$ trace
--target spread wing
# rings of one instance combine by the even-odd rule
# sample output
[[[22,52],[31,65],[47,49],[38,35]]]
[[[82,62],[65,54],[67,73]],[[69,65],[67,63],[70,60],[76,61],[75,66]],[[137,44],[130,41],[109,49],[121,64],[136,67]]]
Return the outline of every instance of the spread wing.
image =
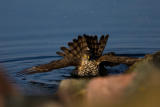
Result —
[[[29,74],[39,73],[48,72],[54,69],[56,69],[63,68],[68,66],[72,66],[72,65],[67,59],[63,58],[63,59],[52,61],[46,64],[43,64],[31,67],[32,68],[28,68],[22,71],[18,72],[18,75]]]
[[[97,62],[102,63],[104,64],[102,65],[113,66],[121,64],[124,64],[129,65],[129,66],[142,59],[143,58],[137,58],[122,56],[117,56],[112,52],[111,52],[107,54],[102,55],[104,56],[99,57],[99,60],[98,58]]]
[[[98,36],[91,36],[83,34],[85,35],[81,36],[78,36],[78,39],[73,39],[73,41],[72,42],[68,42],[68,48],[64,47],[61,47],[62,52],[57,52],[58,55],[63,57],[59,60],[52,61],[46,64],[43,64],[26,69],[18,73],[19,74],[31,74],[35,73],[48,72],[52,70],[66,67],[71,66],[79,66],[80,63],[82,58],[86,51],[89,51],[91,54],[91,58],[95,59],[99,58],[102,54],[106,44],[109,35],[102,35],[99,41],[97,37]]]
[[[73,39],[73,42],[68,42],[68,44],[69,48],[63,47],[61,47],[62,52],[57,52],[58,55],[63,57],[59,60],[52,61],[47,64],[43,64],[29,68],[22,71],[17,74],[31,74],[35,73],[48,72],[52,70],[66,67],[71,66],[78,66],[80,64],[81,58],[86,50],[89,50],[86,40],[87,39],[83,36],[78,36],[78,39]]]

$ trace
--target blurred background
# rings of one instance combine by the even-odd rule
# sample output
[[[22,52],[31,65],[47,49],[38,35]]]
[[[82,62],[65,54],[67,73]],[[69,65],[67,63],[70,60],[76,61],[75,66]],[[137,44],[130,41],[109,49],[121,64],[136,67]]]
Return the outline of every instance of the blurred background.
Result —
[[[80,34],[96,34],[99,36],[102,34],[110,34],[109,40],[106,49],[105,47],[105,52],[113,51],[119,54],[127,54],[131,56],[135,56],[140,57],[148,53],[152,53],[156,51],[160,50],[160,16],[159,12],[160,8],[159,5],[160,1],[156,0],[134,0],[130,1],[126,0],[121,1],[119,0],[81,0],[77,1],[73,0],[1,0],[0,3],[0,63],[7,69],[7,73],[14,80],[13,84],[18,84],[21,89],[24,93],[28,95],[33,94],[47,94],[54,93],[57,89],[59,82],[64,79],[70,77],[70,73],[72,69],[72,67],[60,69],[53,72],[47,72],[49,73],[31,75],[22,77],[23,76],[17,76],[16,73],[26,68],[45,63],[60,58],[60,57],[56,55],[56,51],[59,51],[59,46],[67,46],[67,43]]]

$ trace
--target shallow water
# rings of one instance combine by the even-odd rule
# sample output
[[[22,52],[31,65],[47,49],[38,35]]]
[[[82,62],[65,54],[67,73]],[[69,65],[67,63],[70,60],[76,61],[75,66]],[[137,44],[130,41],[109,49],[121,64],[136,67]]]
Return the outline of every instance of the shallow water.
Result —
[[[95,34],[99,35],[109,33],[110,35],[109,39],[105,52],[113,51],[119,54],[126,54],[130,56],[142,56],[145,54],[154,52],[160,50],[160,16],[159,12],[160,8],[159,5],[160,1],[156,0],[135,0],[131,1],[125,0],[121,1],[117,0],[82,0],[78,1],[72,0],[53,0],[13,0],[15,1],[9,0],[7,1],[0,1],[0,62],[7,70],[9,75],[14,79],[15,83],[19,85],[23,92],[29,94],[49,94],[55,92],[60,81],[66,78],[70,77],[70,73],[72,69],[72,67],[65,68],[46,73],[40,74],[31,75],[23,77],[16,76],[16,72],[20,71],[26,68],[45,63],[50,62],[48,61],[59,59],[60,57],[56,55],[56,51],[58,51],[60,46],[66,46],[66,43],[70,41],[78,35],[83,33],[90,34]]]

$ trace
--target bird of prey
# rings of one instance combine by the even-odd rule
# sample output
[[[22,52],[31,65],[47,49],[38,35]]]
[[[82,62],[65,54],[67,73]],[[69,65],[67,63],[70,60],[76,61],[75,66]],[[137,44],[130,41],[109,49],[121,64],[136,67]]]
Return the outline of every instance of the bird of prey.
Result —
[[[75,66],[75,68],[72,73],[73,76],[82,77],[88,77],[101,75],[105,74],[106,71],[107,73],[107,69],[103,66],[113,66],[121,63],[129,65],[131,65],[138,60],[140,59],[136,58],[130,58],[122,56],[117,56],[112,53],[103,54],[103,51],[105,48],[109,35],[102,35],[98,41],[98,39],[97,35],[91,36],[93,35],[89,35],[83,34],[85,35],[79,35],[77,39],[73,39],[73,41],[72,42],[68,42],[68,48],[64,47],[61,47],[62,52],[57,52],[58,55],[63,57],[61,59],[52,61],[46,64],[44,64],[38,65],[20,72],[22,74],[29,74],[47,72],[52,71],[52,70],[66,67],[71,66]]]

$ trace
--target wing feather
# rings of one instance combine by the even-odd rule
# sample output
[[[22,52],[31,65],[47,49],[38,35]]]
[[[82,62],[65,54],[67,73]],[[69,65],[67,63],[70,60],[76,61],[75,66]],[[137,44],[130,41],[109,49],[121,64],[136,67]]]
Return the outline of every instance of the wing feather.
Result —
[[[92,55],[91,57],[95,57],[96,56],[101,57],[99,56],[103,54],[102,53],[105,47],[106,43],[108,39],[108,35],[104,36],[101,36],[100,40],[98,42],[98,38],[97,35],[93,36],[92,35],[88,35],[84,34],[83,36],[79,35],[77,39],[73,39],[73,41],[72,42],[68,42],[68,48],[64,47],[62,47],[60,48],[62,52],[55,52],[59,55],[62,56],[62,59],[57,60],[50,62],[46,64],[42,64],[37,66],[31,67],[33,68],[26,69],[19,73],[30,74],[44,72],[48,72],[52,70],[61,68],[69,66],[79,66],[79,65],[81,62],[82,56],[87,53],[84,52],[89,51],[93,54]],[[102,57],[101,59],[103,59]]]

